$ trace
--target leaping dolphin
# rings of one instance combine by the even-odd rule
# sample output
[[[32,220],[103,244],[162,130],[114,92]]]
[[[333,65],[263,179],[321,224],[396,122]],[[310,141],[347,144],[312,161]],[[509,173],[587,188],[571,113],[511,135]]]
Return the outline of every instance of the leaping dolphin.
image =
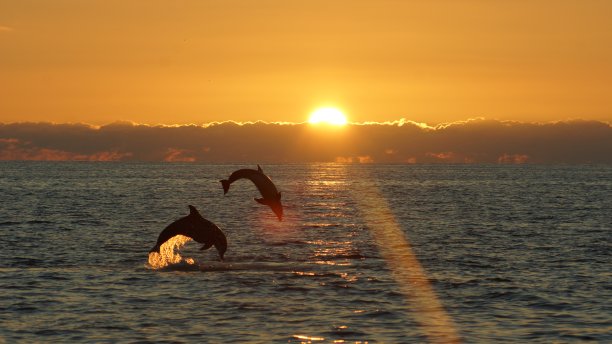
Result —
[[[189,204],[190,214],[177,220],[170,224],[159,234],[156,245],[149,252],[159,252],[161,245],[176,235],[183,235],[189,237],[199,243],[204,244],[200,250],[205,250],[214,245],[217,250],[221,260],[224,260],[224,254],[227,249],[227,241],[226,237],[219,227],[213,223],[203,218],[194,206]]]
[[[233,172],[227,180],[220,180],[225,194],[228,192],[231,184],[236,181],[243,178],[251,180],[256,186],[263,197],[261,198],[254,198],[258,203],[269,206],[276,215],[280,222],[282,221],[283,213],[283,209],[281,201],[281,193],[277,191],[277,189],[269,177],[264,174],[263,171],[259,165],[257,165],[258,169],[257,170],[251,169],[241,169]]]

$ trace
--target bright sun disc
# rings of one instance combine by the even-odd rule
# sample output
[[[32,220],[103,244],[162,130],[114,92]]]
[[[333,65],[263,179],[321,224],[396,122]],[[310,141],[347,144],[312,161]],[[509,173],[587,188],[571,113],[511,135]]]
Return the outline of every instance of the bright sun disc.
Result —
[[[322,123],[339,126],[347,124],[347,118],[339,109],[335,108],[321,108],[314,111],[310,116],[308,122],[312,124],[317,124]]]

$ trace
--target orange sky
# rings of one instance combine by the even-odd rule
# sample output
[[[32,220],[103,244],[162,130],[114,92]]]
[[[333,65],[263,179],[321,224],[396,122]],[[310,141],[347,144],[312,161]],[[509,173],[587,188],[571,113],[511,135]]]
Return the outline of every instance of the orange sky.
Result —
[[[380,1],[241,1],[237,0],[193,1],[64,1],[0,1],[0,122],[33,121],[74,122],[102,124],[123,120],[145,123],[185,124],[225,120],[304,121],[315,107],[332,104],[345,110],[351,121],[384,121],[402,118],[433,124],[479,117],[524,121],[549,121],[579,118],[612,122],[612,1]]]

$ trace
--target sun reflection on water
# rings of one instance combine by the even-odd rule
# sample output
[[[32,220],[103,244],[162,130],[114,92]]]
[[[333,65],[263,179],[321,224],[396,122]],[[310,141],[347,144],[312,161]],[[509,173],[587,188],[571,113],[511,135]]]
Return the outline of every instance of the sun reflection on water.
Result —
[[[326,339],[323,337],[309,336],[296,334],[292,336],[294,338],[300,340],[300,343],[311,343],[314,341],[323,341]]]
[[[430,342],[439,343],[460,343],[461,339],[452,318],[447,314],[441,301],[437,296],[429,281],[427,273],[422,267],[412,249],[408,238],[397,221],[378,185],[374,182],[367,182],[377,179],[370,176],[363,176],[356,178],[355,173],[359,174],[361,170],[344,164],[336,164],[317,168],[311,172],[309,187],[314,189],[321,202],[320,207],[327,207],[326,220],[340,222],[347,216],[345,208],[354,206],[364,221],[382,257],[389,268],[399,290],[405,297],[410,313]],[[352,260],[366,258],[349,242],[310,242],[319,246],[314,253],[315,264],[336,265],[350,265]],[[338,276],[346,281],[347,286],[356,281],[359,277],[345,274]],[[337,199],[342,194],[349,189],[349,199]],[[331,206],[338,206],[337,211],[330,209]],[[334,217],[336,211],[341,214]],[[319,224],[316,228],[325,228]]]
[[[178,253],[179,249],[192,239],[186,236],[178,235],[171,238],[160,247],[160,252],[150,252],[148,258],[148,264],[153,269],[160,269],[168,266],[182,263],[190,265],[194,265],[196,261],[192,258],[184,258]]]

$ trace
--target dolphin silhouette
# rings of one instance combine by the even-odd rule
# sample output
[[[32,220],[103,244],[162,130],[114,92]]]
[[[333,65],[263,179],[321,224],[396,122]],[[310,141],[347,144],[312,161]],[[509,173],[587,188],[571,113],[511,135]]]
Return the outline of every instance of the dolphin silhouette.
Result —
[[[283,209],[281,201],[281,194],[268,176],[266,176],[260,166],[257,164],[258,170],[250,169],[242,169],[234,171],[227,180],[222,180],[220,181],[223,187],[224,193],[225,194],[229,191],[230,185],[234,182],[240,179],[248,179],[252,181],[258,189],[263,198],[254,198],[258,203],[269,206],[276,215],[280,222],[282,221],[283,213]]]
[[[183,235],[189,237],[199,243],[204,244],[200,250],[205,250],[214,245],[217,250],[221,260],[223,261],[225,253],[227,249],[227,241],[226,237],[219,227],[213,223],[203,218],[194,206],[189,204],[190,214],[175,221],[167,226],[159,235],[156,244],[149,252],[159,252],[161,245],[176,235]]]

